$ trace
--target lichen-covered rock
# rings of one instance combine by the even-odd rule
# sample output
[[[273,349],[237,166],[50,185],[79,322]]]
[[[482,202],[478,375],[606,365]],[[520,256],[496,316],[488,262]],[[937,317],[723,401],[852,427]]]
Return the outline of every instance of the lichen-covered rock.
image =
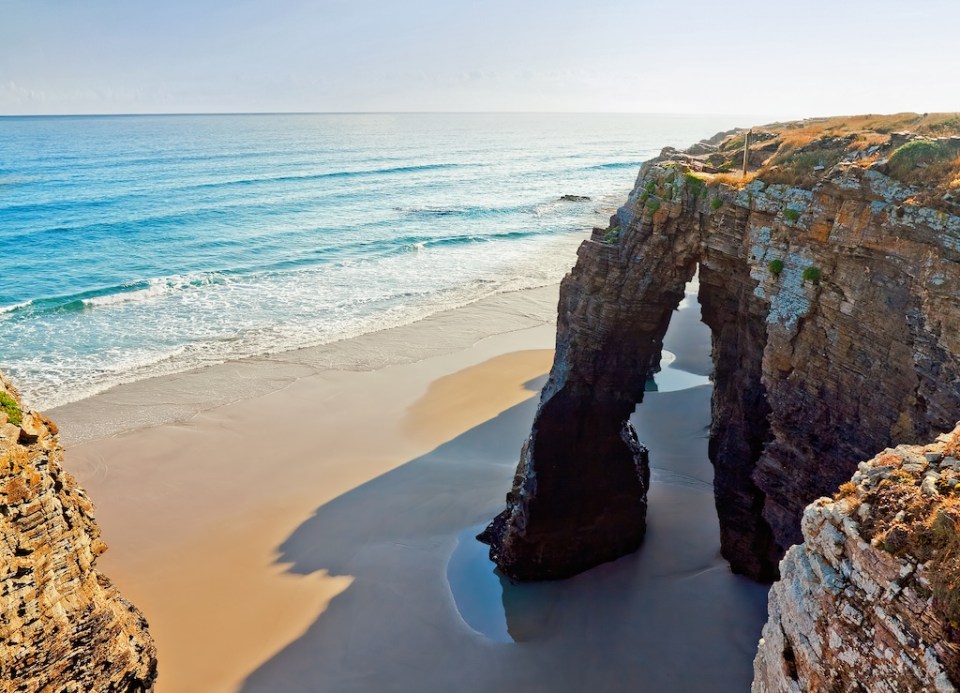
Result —
[[[73,478],[60,467],[62,453],[55,425],[39,413],[25,408],[9,382],[0,374],[0,397],[6,404],[0,414],[0,690],[15,692],[51,691],[90,692],[151,690],[157,674],[155,647],[142,614],[121,596],[109,580],[95,569],[96,558],[106,550],[92,515],[92,504]]]
[[[807,508],[802,520],[803,543],[789,549],[780,565],[781,579],[772,586],[769,599],[769,619],[763,630],[754,665],[753,693],[862,690],[895,693],[906,691],[953,691],[960,682],[960,474],[956,460],[960,452],[960,427],[927,446],[898,446],[864,463],[834,498],[821,498]]]
[[[710,448],[723,554],[736,572],[771,581],[786,548],[800,541],[800,520],[805,506],[851,477],[856,462],[888,446],[928,440],[960,418],[960,220],[951,203],[925,207],[917,184],[887,176],[876,160],[907,140],[874,132],[863,149],[855,138],[829,135],[783,155],[789,137],[757,136],[750,166],[766,166],[756,178],[709,174],[739,138],[742,157],[743,135],[731,135],[685,153],[670,150],[642,167],[633,191],[606,229],[599,229],[579,248],[577,264],[561,285],[555,361],[505,510],[483,535],[500,567],[514,578],[537,579],[571,574],[633,550],[642,536],[645,489],[637,482],[624,483],[637,468],[621,433],[660,357],[662,339],[685,284],[699,268],[701,315],[713,333],[714,387]],[[796,123],[780,127],[792,138]]]

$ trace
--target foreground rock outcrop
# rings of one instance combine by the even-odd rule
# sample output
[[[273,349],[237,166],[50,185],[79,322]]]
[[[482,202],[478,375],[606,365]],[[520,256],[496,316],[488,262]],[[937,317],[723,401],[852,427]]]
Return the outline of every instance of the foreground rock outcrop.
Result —
[[[769,621],[764,627],[755,662],[753,693],[863,690],[894,693],[905,691],[953,691],[960,682],[960,427],[928,447],[900,446],[861,464],[850,482],[844,484],[835,498],[821,498],[806,509],[802,522],[804,543],[789,549],[781,564],[782,579],[773,585],[769,599]]]
[[[73,478],[60,467],[62,452],[55,425],[37,412],[25,408],[9,382],[0,374],[0,691],[70,691],[83,692],[151,690],[157,676],[156,651],[144,618],[95,567],[96,558],[106,550],[92,515],[92,504]]]
[[[928,440],[960,419],[960,137],[960,116],[906,116],[891,120],[870,118],[779,124],[754,131],[748,153],[749,175],[732,174],[744,157],[745,132],[725,133],[683,152],[668,149],[643,167],[627,203],[579,249],[577,264],[561,286],[555,361],[504,510],[481,536],[502,571],[516,580],[562,578],[635,549],[643,538],[646,495],[646,459],[627,422],[659,361],[664,334],[686,284],[699,269],[702,316],[712,332],[715,383],[710,448],[723,553],[735,571],[763,580],[774,580],[785,549],[801,540],[800,518],[807,503],[834,492],[854,471],[856,463],[891,445]],[[913,133],[890,132],[900,126],[915,128]]]

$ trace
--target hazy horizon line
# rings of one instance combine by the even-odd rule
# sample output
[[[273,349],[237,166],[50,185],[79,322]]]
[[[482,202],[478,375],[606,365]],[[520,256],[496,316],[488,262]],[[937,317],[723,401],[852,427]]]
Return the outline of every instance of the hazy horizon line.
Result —
[[[43,118],[103,118],[229,116],[297,116],[340,115],[572,115],[627,116],[696,117],[718,117],[770,119],[747,124],[760,125],[824,118],[870,116],[921,115],[920,111],[910,111],[833,114],[819,114],[802,116],[787,116],[782,114],[764,113],[688,112],[664,111],[625,111],[483,110],[471,111],[403,110],[392,111],[386,110],[345,110],[341,111],[205,111],[65,113],[0,114],[0,120]],[[955,113],[951,111],[935,112],[922,112],[923,116]]]
[[[273,115],[623,115],[706,117],[738,117],[743,116],[758,117],[779,117],[774,114],[766,113],[687,112],[667,111],[610,111],[506,110],[447,111],[437,110],[359,110],[353,111],[349,110],[337,111],[183,111],[155,112],[108,112],[0,114],[0,118],[54,118],[139,117],[202,116],[250,116]],[[811,117],[827,117],[825,116],[807,116]],[[792,118],[798,120],[804,118]]]

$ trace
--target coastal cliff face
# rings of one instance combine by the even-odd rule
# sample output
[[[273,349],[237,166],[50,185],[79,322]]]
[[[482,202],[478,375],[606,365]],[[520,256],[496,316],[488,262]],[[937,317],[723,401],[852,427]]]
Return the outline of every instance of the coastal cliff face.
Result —
[[[107,549],[92,516],[92,504],[73,478],[60,467],[62,452],[55,425],[37,412],[25,408],[10,383],[0,374],[0,691],[151,691],[157,674],[155,647],[142,614],[121,596],[107,578],[95,569],[95,559]]]
[[[664,334],[686,284],[699,268],[701,314],[712,332],[715,383],[710,448],[723,553],[735,571],[764,580],[776,579],[778,562],[788,547],[800,541],[804,506],[850,479],[857,462],[888,446],[927,440],[960,420],[960,179],[952,180],[960,139],[871,132],[840,136],[826,126],[807,138],[807,124],[786,124],[755,132],[748,177],[725,173],[743,154],[743,133],[728,133],[681,152],[669,149],[641,169],[634,191],[606,229],[598,229],[579,249],[577,264],[562,284],[555,361],[505,509],[482,535],[502,571],[514,579],[550,579],[570,575],[634,549],[642,537],[647,471],[626,419],[643,397],[643,385],[658,363]],[[945,184],[916,179],[905,159],[926,175],[946,176]]]
[[[768,617],[754,664],[753,693],[865,690],[894,693],[902,691],[953,691],[960,682],[960,463],[960,427],[927,447],[901,446],[860,465],[851,482],[844,484],[835,499],[821,498],[806,509],[802,522],[804,543],[790,548],[781,564],[782,579],[771,588]]]

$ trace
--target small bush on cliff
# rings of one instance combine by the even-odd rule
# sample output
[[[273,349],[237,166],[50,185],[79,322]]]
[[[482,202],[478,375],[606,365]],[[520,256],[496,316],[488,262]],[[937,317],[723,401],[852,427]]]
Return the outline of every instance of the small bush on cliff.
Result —
[[[5,392],[0,392],[0,409],[6,413],[10,422],[18,426],[22,423],[22,412],[18,403],[9,395]]]
[[[609,243],[614,243],[619,239],[621,228],[618,224],[609,229],[604,236],[602,241]]]
[[[722,199],[719,197],[714,197],[711,201],[711,207],[714,211],[718,210],[722,207],[723,203]]]
[[[936,203],[944,200],[944,191],[948,192],[956,188],[955,184],[960,178],[960,143],[956,140],[939,140],[915,139],[896,149],[890,157],[888,164],[888,171],[890,176],[902,182],[921,187],[918,201],[925,204]]]
[[[940,142],[934,140],[920,139],[915,139],[903,145],[894,151],[889,160],[889,168],[891,175],[901,180],[911,177],[918,166],[927,166],[949,156],[948,148]]]
[[[803,270],[802,276],[803,280],[812,282],[814,284],[818,284],[820,280],[821,276],[821,271],[818,267],[810,266]]]
[[[773,259],[768,264],[768,269],[771,274],[775,276],[779,276],[782,272],[784,268],[784,264],[782,260],[778,259]]]
[[[837,493],[835,494],[835,498],[844,498],[852,496],[857,492],[858,488],[857,484],[851,481],[847,481],[840,485]]]
[[[943,613],[952,628],[960,628],[960,515],[955,504],[951,505],[946,504],[935,512],[931,524],[933,546],[936,553],[930,567],[930,580],[935,603]]]
[[[661,206],[661,202],[657,199],[653,199],[649,200],[646,206],[646,210],[651,218],[659,210]]]
[[[814,184],[822,175],[823,171],[828,170],[838,163],[846,151],[844,146],[821,147],[808,151],[798,151],[793,149],[791,145],[785,143],[777,153],[764,165],[768,167],[763,173],[763,179],[767,182],[773,184],[783,184],[793,186],[808,186]]]
[[[699,198],[701,194],[706,194],[706,182],[691,172],[686,172],[684,176],[687,186],[692,192],[695,199]]]
[[[790,223],[796,223],[799,219],[801,215],[799,211],[791,208],[787,208],[783,210],[783,215]]]
[[[738,135],[723,142],[719,147],[721,151],[734,151],[738,149],[742,149],[745,143],[745,135]]]

